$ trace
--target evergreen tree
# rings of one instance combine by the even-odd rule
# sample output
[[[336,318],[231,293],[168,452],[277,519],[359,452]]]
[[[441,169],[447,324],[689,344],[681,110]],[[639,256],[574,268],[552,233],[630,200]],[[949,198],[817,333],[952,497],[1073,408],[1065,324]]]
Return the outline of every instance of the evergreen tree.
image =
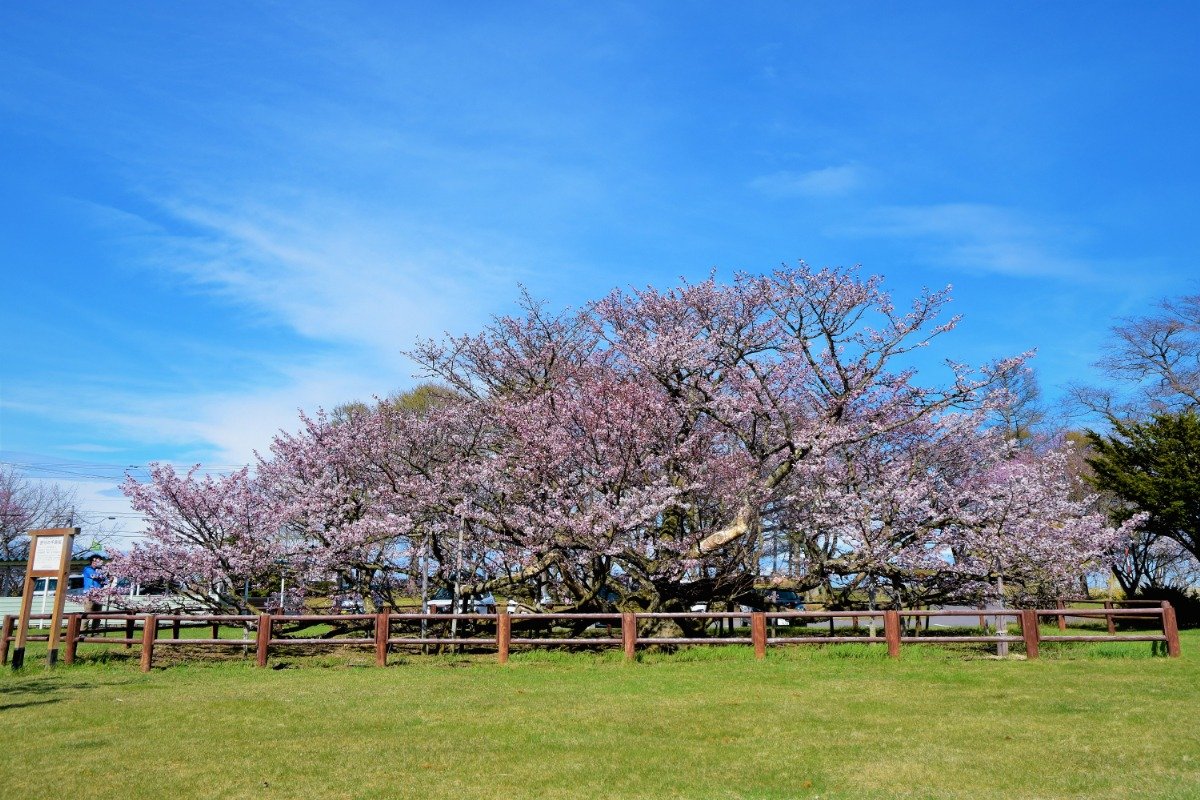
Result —
[[[1155,414],[1148,422],[1115,422],[1113,434],[1102,435],[1090,430],[1087,435],[1095,453],[1088,461],[1094,471],[1093,481],[1097,488],[1111,492],[1127,504],[1116,513],[1125,519],[1140,511],[1150,515],[1141,527],[1151,534],[1176,541],[1196,557],[1200,559],[1200,418],[1192,409],[1180,412]]]

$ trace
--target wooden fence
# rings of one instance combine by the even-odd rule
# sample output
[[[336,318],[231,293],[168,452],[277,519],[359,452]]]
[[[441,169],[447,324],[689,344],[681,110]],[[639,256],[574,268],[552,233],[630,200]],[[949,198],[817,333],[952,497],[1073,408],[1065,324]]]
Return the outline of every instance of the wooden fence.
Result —
[[[140,645],[141,669],[150,671],[158,647],[254,647],[258,666],[266,666],[272,648],[373,647],[377,665],[386,665],[389,652],[399,648],[458,647],[495,650],[500,663],[507,662],[512,647],[563,646],[622,647],[627,660],[635,657],[638,645],[686,645],[751,644],[757,658],[764,658],[768,646],[843,643],[884,643],[889,656],[898,658],[902,645],[958,643],[1023,644],[1028,659],[1037,659],[1042,642],[1161,642],[1170,657],[1181,655],[1175,612],[1168,602],[1146,607],[1117,608],[1110,602],[1102,609],[1063,609],[987,610],[987,618],[1016,620],[1021,634],[1009,636],[1007,622],[992,635],[966,635],[921,635],[918,621],[923,617],[979,617],[979,610],[936,610],[640,613],[452,614],[389,613],[348,615],[180,615],[81,613],[67,615],[64,663],[73,664],[80,644]],[[665,621],[682,620],[717,622],[719,631],[726,620],[749,620],[749,636],[670,637],[639,637],[639,624],[661,626]],[[850,620],[854,624],[871,619],[882,619],[883,635],[786,635],[781,625],[799,622]],[[1108,634],[1041,636],[1038,625],[1043,617],[1105,618]],[[303,637],[275,635],[285,624],[300,628],[324,623],[361,629],[363,636]],[[1162,633],[1115,634],[1115,622],[1121,619],[1157,619]],[[608,628],[607,636],[553,636],[554,622],[577,628],[600,623]],[[15,617],[5,615],[0,636],[1,663],[7,664]],[[480,628],[484,635],[431,635],[431,630],[445,634],[452,619]],[[255,639],[220,638],[221,627],[239,625],[247,636],[253,630]],[[181,637],[182,627],[211,627],[210,638]],[[905,617],[914,622],[909,636],[901,626]],[[114,622],[122,636],[106,636]],[[47,636],[28,636],[29,641],[47,641]],[[619,638],[611,633],[619,627]]]

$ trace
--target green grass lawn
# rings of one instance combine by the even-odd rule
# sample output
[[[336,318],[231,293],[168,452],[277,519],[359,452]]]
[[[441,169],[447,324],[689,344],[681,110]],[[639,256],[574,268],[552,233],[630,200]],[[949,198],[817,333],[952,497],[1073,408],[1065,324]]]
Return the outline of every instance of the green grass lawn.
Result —
[[[179,651],[159,648],[165,668],[144,675],[137,671],[137,650],[81,646],[82,664],[47,671],[32,645],[26,670],[0,673],[0,798],[352,798],[1051,798],[1200,798],[1200,631],[1183,633],[1183,658],[1150,657],[1150,644],[1045,645],[1044,658],[1033,662],[989,659],[981,649],[907,646],[894,662],[878,644],[779,648],[757,663],[747,647],[698,648],[624,663],[619,654],[518,653],[502,668],[489,656],[404,657],[379,670],[366,648],[316,656],[272,655],[273,669],[259,670],[235,653],[222,660],[181,664]]]

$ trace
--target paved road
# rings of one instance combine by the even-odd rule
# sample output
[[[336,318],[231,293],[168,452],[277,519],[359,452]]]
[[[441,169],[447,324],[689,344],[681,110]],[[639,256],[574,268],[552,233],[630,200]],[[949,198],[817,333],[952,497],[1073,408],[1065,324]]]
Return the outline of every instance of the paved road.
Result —
[[[936,615],[929,617],[929,628],[978,627],[980,610],[972,606],[951,606],[943,607],[947,610],[956,610],[971,611],[969,615]],[[796,627],[801,624],[805,624],[810,627],[819,627],[828,628],[829,623],[828,619],[816,619],[802,623],[792,619],[790,627]],[[834,628],[852,628],[854,624],[851,619],[841,618],[834,618]],[[867,618],[859,618],[859,627],[865,627],[869,624]],[[881,610],[880,615],[876,620],[876,626],[882,627],[883,622]],[[739,626],[748,625],[748,620],[739,620]],[[993,618],[989,616],[987,621],[990,626],[994,624]],[[1010,623],[1017,621],[1014,617],[1007,617]],[[779,619],[779,623],[785,622]]]
[[[988,626],[994,625],[994,617],[986,611],[980,611],[977,607],[961,605],[944,606],[944,610],[969,611],[968,615],[934,615],[929,618],[929,628],[979,627],[979,615],[987,617]],[[1103,621],[1103,617],[1093,617],[1073,616],[1069,613],[1065,615],[1069,624]],[[853,627],[853,621],[849,619],[834,619],[835,628]],[[828,628],[829,623],[827,619],[807,621],[807,626]],[[859,627],[865,627],[868,623],[867,618],[859,618]],[[1042,623],[1052,622],[1056,617],[1042,617]],[[1017,623],[1017,617],[1006,617],[1009,624]],[[876,621],[878,626],[882,626],[882,611]],[[1102,610],[1101,606],[1094,606],[1087,610]],[[739,625],[748,625],[748,621],[739,621]],[[792,627],[801,624],[793,619]]]

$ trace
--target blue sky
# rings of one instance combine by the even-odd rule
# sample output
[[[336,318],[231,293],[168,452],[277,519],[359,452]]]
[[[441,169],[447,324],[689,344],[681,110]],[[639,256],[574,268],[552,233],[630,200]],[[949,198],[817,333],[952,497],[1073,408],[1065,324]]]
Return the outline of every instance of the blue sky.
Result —
[[[1193,3],[428,3],[84,3],[5,3],[0,12],[0,245],[5,275],[0,300],[0,461],[28,465],[31,477],[72,479],[94,514],[126,513],[111,487],[124,468],[160,459],[218,468],[244,463],[302,408],[311,410],[412,385],[412,368],[400,353],[418,337],[470,330],[513,305],[520,283],[556,305],[577,305],[614,287],[771,269],[782,262],[853,264],[884,275],[898,300],[949,283],[964,322],[936,354],[973,363],[1037,347],[1037,372],[1052,399],[1070,382],[1097,379],[1090,368],[1115,317],[1144,311],[1159,297],[1195,292],[1199,167],[1195,143],[1200,94],[1200,7]]]

